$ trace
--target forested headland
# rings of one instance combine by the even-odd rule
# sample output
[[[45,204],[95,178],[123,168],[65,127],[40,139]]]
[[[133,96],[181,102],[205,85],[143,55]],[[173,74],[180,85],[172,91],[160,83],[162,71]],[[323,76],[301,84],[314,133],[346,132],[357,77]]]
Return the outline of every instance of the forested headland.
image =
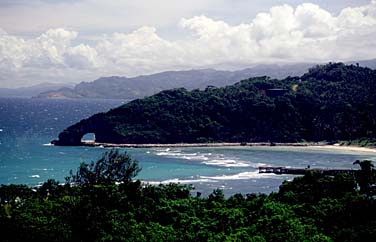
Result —
[[[53,143],[60,145],[80,145],[82,136],[87,133],[95,133],[97,142],[111,143],[184,143],[227,142],[290,142],[313,141],[345,141],[349,143],[357,143],[361,145],[374,144],[376,136],[376,71],[355,65],[347,65],[340,63],[330,63],[312,68],[301,77],[288,77],[282,80],[272,79],[268,77],[258,77],[247,79],[233,85],[220,88],[214,87],[208,87],[204,90],[196,90],[188,91],[182,88],[164,91],[152,96],[136,100],[104,113],[97,114],[70,127],[60,133],[59,140]]]
[[[310,241],[314,242],[325,241],[357,241],[362,242],[373,241],[376,236],[375,171],[371,161],[357,161],[361,168],[355,175],[343,174],[332,177],[309,172],[305,176],[297,177],[293,180],[283,182],[278,192],[268,194],[238,194],[225,198],[221,190],[215,190],[207,197],[202,197],[199,193],[195,196],[192,187],[175,184],[153,186],[143,184],[134,178],[140,170],[138,163],[125,153],[110,151],[95,163],[88,164],[82,163],[76,172],[72,172],[67,178],[67,183],[63,185],[54,180],[49,180],[36,189],[21,185],[0,185],[0,213],[1,241],[91,241],[242,241],[263,242]]]

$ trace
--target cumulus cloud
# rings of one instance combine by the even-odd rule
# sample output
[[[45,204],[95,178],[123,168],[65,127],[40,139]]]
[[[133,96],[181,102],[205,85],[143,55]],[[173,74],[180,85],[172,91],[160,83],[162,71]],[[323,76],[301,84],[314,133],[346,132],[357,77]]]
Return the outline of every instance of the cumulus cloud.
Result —
[[[70,48],[63,54],[64,58],[64,61],[68,67],[82,69],[87,69],[96,68],[100,66],[100,60],[98,59],[98,55],[96,49],[84,44],[80,44],[78,45]]]
[[[302,4],[294,8],[288,5],[284,5],[272,7],[269,12],[260,13],[249,23],[232,26],[222,21],[218,21],[202,16],[183,20],[179,23],[182,27],[193,31],[195,37],[190,44],[191,49],[200,49],[199,54],[208,57],[205,62],[219,63],[228,61],[245,63],[266,62],[276,61],[280,62],[289,61],[319,61],[376,58],[376,44],[369,39],[376,37],[376,10],[376,0],[362,7],[344,9],[338,16],[334,16],[317,5],[308,3]]]
[[[77,74],[77,81],[89,76],[114,75],[132,75],[143,74],[171,69],[194,68],[211,66],[242,66],[258,63],[327,61],[332,60],[352,60],[376,58],[376,0],[366,5],[352,8],[345,8],[336,16],[314,4],[308,3],[299,5],[295,8],[289,5],[273,6],[269,11],[257,14],[251,21],[236,25],[232,25],[222,20],[216,20],[202,15],[181,19],[178,25],[185,34],[183,38],[172,40],[161,37],[155,27],[144,26],[127,33],[116,33],[99,36],[90,44],[80,42],[77,32],[61,28],[50,29],[36,38],[27,39],[10,35],[0,29],[0,70],[2,75],[15,78],[40,71],[43,76],[47,69],[56,72],[60,82],[66,75]]]
[[[104,65],[111,66],[113,70],[119,70],[123,69],[145,71],[149,72],[162,67],[171,68],[175,58],[178,58],[180,50],[179,45],[159,37],[154,27],[144,26],[128,34],[124,33],[115,33],[100,40],[95,47],[104,63]]]
[[[45,68],[57,65],[64,65],[63,55],[70,46],[72,39],[76,38],[77,34],[76,32],[68,31],[61,29],[51,29],[37,38],[33,39],[27,40],[6,34],[0,35],[0,64],[1,62],[0,68],[5,69],[11,68],[12,69],[18,69],[31,66]]]

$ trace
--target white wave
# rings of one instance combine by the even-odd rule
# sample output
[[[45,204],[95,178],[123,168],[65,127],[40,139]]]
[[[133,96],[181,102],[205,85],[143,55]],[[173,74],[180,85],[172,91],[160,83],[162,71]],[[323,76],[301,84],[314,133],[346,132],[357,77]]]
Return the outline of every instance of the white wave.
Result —
[[[35,178],[40,178],[40,176],[38,175],[32,175],[28,177]]]
[[[193,153],[183,153],[179,151],[171,151],[165,152],[167,151],[164,151],[160,152],[154,153],[158,156],[172,157],[189,160],[209,160],[209,158],[205,155],[207,154]]]
[[[189,184],[195,183],[210,182],[217,182],[215,181],[211,181],[211,180],[206,178],[190,179],[184,179],[172,178],[174,179],[170,179],[162,181],[143,181],[143,183],[152,185],[167,184],[172,183]]]
[[[267,164],[261,163],[256,163],[245,161],[235,159],[232,157],[227,157],[222,154],[203,153],[199,152],[190,153],[186,152],[183,152],[179,149],[154,149],[154,154],[158,156],[163,156],[165,157],[181,159],[197,161],[204,161],[200,164],[203,164],[212,166],[227,167],[227,168],[234,167],[250,167],[257,168],[260,166],[264,166]]]
[[[0,132],[3,132],[3,129],[0,129]]]
[[[167,152],[164,151],[156,153],[156,155],[161,156],[194,156],[198,154],[196,153],[183,153],[175,151],[173,152]]]
[[[284,177],[280,175],[270,174],[261,174],[257,172],[259,171],[252,171],[250,172],[243,172],[236,174],[231,175],[209,176],[199,176],[195,179],[180,179],[176,178],[160,181],[143,181],[143,183],[153,185],[165,184],[174,183],[186,184],[199,183],[215,183],[220,181],[231,180],[247,180],[258,179],[269,178],[273,177],[274,178],[279,177],[284,179]]]
[[[176,154],[167,153],[169,152],[156,152],[158,153],[154,153],[158,156],[173,156]]]
[[[34,168],[31,170],[38,171],[52,171],[55,169],[53,168]]]
[[[250,167],[257,168],[261,166],[266,166],[266,164],[262,163],[255,163],[238,160],[230,159],[213,159],[215,160],[211,160],[202,162],[202,164],[209,165],[225,167]]]
[[[217,166],[226,167],[250,167],[251,165],[252,164],[245,163],[241,161],[239,161],[228,159],[218,159],[216,160],[211,160],[202,162],[202,164]]]
[[[154,151],[161,152],[168,152],[172,149],[168,148],[163,149],[159,148],[156,148],[158,149],[153,149]],[[170,152],[181,152],[178,150],[173,150]]]
[[[212,176],[200,176],[200,178],[212,180],[238,180],[257,179],[270,177],[274,177],[278,175],[272,174],[261,174],[257,171],[253,171],[251,172],[243,172],[236,174],[230,175]]]
[[[180,158],[188,160],[209,160],[209,158],[202,155],[191,156],[189,155],[184,155],[180,157]]]
[[[43,144],[43,146],[55,146],[51,143],[45,143],[47,144]]]

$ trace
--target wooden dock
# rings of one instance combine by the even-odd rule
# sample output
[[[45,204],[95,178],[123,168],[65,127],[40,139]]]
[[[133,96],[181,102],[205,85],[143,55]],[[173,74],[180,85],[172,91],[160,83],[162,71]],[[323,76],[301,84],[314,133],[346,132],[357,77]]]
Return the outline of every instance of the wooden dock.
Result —
[[[357,170],[347,169],[333,169],[313,168],[293,168],[281,167],[277,167],[261,166],[263,167],[259,167],[259,173],[267,173],[282,174],[303,175],[307,173],[308,171],[321,173],[321,174],[330,176],[334,176],[338,174],[344,173],[353,175]]]

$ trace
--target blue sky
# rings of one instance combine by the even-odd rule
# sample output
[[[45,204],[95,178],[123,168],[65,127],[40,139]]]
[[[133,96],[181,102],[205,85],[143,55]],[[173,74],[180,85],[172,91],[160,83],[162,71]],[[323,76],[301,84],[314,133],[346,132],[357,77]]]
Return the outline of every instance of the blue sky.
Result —
[[[0,0],[0,87],[28,86],[42,82],[68,83],[92,80],[101,76],[114,75],[122,75],[131,76],[169,70],[211,67],[225,69],[237,69],[261,63],[281,63],[343,61],[376,58],[376,0],[316,0],[306,1],[290,0],[286,1],[256,0],[120,0]]]

